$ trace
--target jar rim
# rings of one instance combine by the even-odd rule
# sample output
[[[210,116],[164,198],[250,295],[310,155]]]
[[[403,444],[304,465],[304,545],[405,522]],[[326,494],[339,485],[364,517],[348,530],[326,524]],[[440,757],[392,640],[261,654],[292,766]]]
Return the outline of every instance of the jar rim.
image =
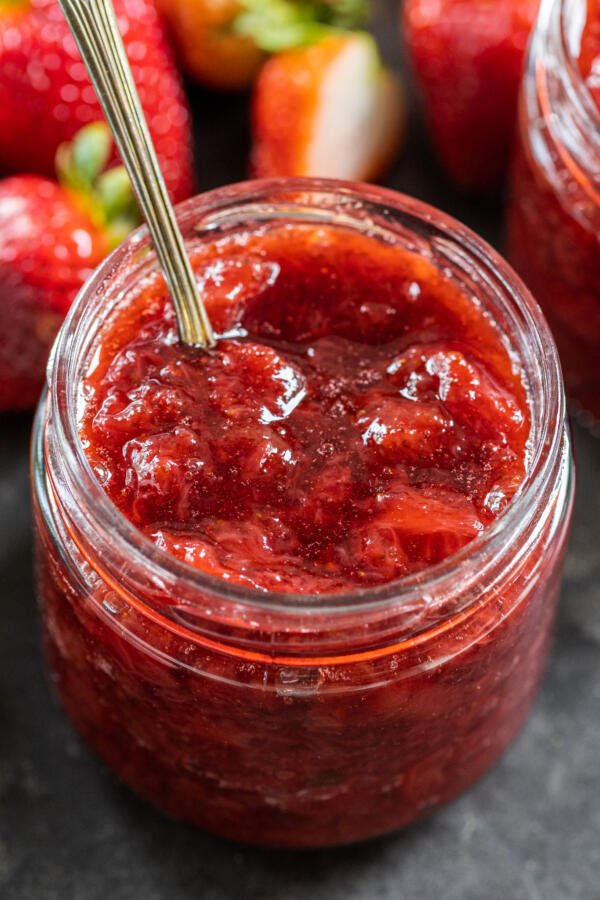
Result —
[[[338,593],[302,594],[260,590],[232,584],[200,570],[162,550],[132,524],[110,500],[93,473],[81,441],[77,425],[77,384],[72,383],[78,348],[78,331],[86,324],[92,297],[101,295],[106,285],[122,265],[150,243],[147,228],[142,225],[94,271],[75,299],[55,343],[48,366],[49,401],[53,425],[61,451],[61,465],[69,483],[85,499],[92,522],[111,535],[111,545],[124,551],[128,559],[146,566],[154,565],[160,573],[188,586],[201,597],[215,597],[258,610],[308,614],[315,613],[357,612],[390,604],[399,605],[423,594],[462,584],[467,574],[481,578],[482,573],[506,547],[510,537],[532,515],[536,497],[551,482],[564,437],[565,401],[557,352],[550,330],[536,301],[508,263],[484,240],[450,216],[421,201],[387,188],[330,179],[276,179],[243,181],[195,196],[177,206],[177,217],[214,212],[226,205],[261,200],[273,203],[279,197],[333,195],[352,206],[368,204],[423,223],[460,248],[475,264],[488,266],[524,322],[534,359],[543,360],[543,382],[539,404],[530,402],[531,430],[536,436],[523,482],[500,516],[467,545],[435,565],[376,587],[362,587]],[[154,252],[150,256],[156,269]]]

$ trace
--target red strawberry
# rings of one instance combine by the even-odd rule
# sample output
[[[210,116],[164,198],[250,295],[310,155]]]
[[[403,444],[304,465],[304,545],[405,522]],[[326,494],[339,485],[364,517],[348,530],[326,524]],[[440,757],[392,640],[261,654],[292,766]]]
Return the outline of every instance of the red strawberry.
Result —
[[[251,84],[260,65],[263,54],[250,37],[234,33],[232,26],[241,9],[239,0],[157,0],[158,9],[169,26],[177,54],[178,60],[188,75],[209,87],[224,90],[242,90]]]
[[[103,118],[101,110],[83,63],[56,0],[12,0],[8,4],[0,2],[0,169],[9,172],[31,172],[51,176],[54,170],[54,156],[59,145],[72,137],[83,125]],[[162,23],[151,0],[115,0],[115,7],[142,102],[169,190],[175,202],[184,199],[194,191],[193,164],[189,115],[181,83],[175,68]]]
[[[497,185],[505,174],[515,127],[518,90],[527,42],[539,5],[539,0],[435,0],[404,0],[403,16],[405,42],[421,87],[427,117],[434,145],[443,166],[451,178],[466,189],[489,189]]]
[[[137,222],[137,214],[125,171],[121,166],[100,174],[112,150],[108,127],[102,122],[84,128],[70,147],[63,145],[59,150],[59,164],[67,187],[36,175],[15,176],[0,182],[0,411],[29,409],[35,404],[43,383],[47,356],[55,336],[74,297],[89,274]]]
[[[356,27],[364,22],[368,9],[368,0],[157,0],[158,9],[168,23],[179,59],[187,74],[209,87],[225,90],[241,90],[252,84],[265,53],[274,53],[303,43],[318,24],[346,28]]]
[[[253,103],[253,173],[259,177],[282,176],[326,176],[358,180],[370,180],[379,177],[388,166],[399,149],[403,130],[404,108],[402,92],[396,77],[382,66],[373,39],[365,33],[327,31],[325,37],[310,45],[281,53],[269,60],[262,69],[255,84]]]

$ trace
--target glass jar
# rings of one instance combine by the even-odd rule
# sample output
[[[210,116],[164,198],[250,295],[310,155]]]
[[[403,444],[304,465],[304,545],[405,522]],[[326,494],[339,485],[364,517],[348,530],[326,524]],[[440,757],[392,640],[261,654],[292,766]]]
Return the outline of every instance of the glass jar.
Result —
[[[503,260],[463,226],[419,202],[386,190],[334,182],[250,182],[213,192],[179,206],[178,216],[189,250],[216,230],[258,229],[270,221],[333,223],[364,232],[427,256],[444,274],[470,291],[497,322],[511,351],[520,357],[530,391],[532,422],[528,473],[520,491],[494,524],[465,548],[435,567],[387,585],[343,594],[312,596],[264,593],[232,585],[190,567],[157,548],[117,511],[94,479],[78,437],[76,417],[82,375],[90,364],[90,348],[118,299],[156,265],[145,230],[139,230],[99,268],[77,299],[60,335],[49,368],[49,387],[38,413],[32,445],[38,580],[47,658],[61,702],[84,739],[124,781],[168,813],[233,839],[266,845],[323,846],[359,840],[403,826],[457,795],[487,770],[520,728],[532,704],[546,659],[571,508],[572,470],[560,372],[554,344],[539,308]]]
[[[507,226],[508,258],[524,279],[545,312],[558,345],[568,396],[592,423],[600,424],[600,215],[600,113],[582,77],[578,57],[587,8],[586,0],[544,0],[533,34],[521,93],[518,144],[513,164]]]

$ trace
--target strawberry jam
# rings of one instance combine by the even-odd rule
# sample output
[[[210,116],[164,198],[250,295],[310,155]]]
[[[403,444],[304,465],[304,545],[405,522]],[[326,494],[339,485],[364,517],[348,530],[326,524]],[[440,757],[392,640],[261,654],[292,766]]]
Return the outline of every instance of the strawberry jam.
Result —
[[[187,203],[179,216],[218,341],[211,351],[189,351],[179,345],[171,306],[140,231],[101,267],[73,308],[55,351],[47,399],[37,418],[33,465],[39,589],[48,661],[59,696],[81,735],[120,778],[165,811],[232,839],[277,846],[321,846],[358,840],[408,824],[457,795],[489,768],[523,723],[539,685],[550,637],[571,503],[570,457],[558,360],[542,316],[507,266],[462,226],[412,200],[382,190],[325,182],[280,182],[236,186]]]
[[[224,238],[196,256],[195,263],[214,325],[226,335],[208,354],[183,350],[178,343],[172,307],[159,279],[144,288],[109,329],[85,383],[81,435],[93,468],[115,505],[158,546],[210,574],[263,590],[320,593],[381,584],[438,562],[476,537],[501,513],[523,479],[530,417],[519,370],[502,345],[499,334],[475,303],[423,259],[345,229],[287,225],[250,237]]]
[[[530,64],[523,87],[520,121],[520,137],[513,165],[508,222],[508,257],[527,283],[546,314],[559,348],[567,391],[574,404],[592,424],[600,423],[600,245],[600,196],[597,185],[600,160],[600,9],[595,1],[588,4],[585,25],[578,31],[576,26],[585,5],[567,0],[559,0],[544,7],[533,37]]]

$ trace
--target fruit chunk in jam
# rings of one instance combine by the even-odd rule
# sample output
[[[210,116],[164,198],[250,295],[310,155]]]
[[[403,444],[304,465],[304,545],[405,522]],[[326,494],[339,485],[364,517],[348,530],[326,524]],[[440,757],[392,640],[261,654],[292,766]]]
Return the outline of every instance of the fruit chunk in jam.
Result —
[[[178,344],[173,312],[161,279],[153,275],[116,312],[97,349],[81,395],[80,432],[89,461],[114,504],[158,546],[196,567],[231,582],[261,589],[300,593],[328,593],[378,585],[435,564],[475,538],[503,511],[525,474],[529,417],[523,380],[498,331],[473,298],[421,256],[344,227],[279,224],[251,234],[224,236],[196,249],[193,260],[213,324],[222,337],[212,352],[192,352]]]

